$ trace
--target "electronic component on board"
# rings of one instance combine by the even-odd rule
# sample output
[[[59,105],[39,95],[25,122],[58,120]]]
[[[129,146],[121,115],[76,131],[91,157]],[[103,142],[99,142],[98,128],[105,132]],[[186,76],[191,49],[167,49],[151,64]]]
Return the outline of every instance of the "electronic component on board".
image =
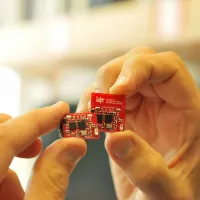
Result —
[[[91,100],[91,112],[95,114],[96,114],[99,131],[100,132],[115,132],[122,131],[124,130],[125,122],[125,114],[126,96],[124,95],[109,94],[99,93],[92,93]]]
[[[69,130],[71,131],[76,130],[76,123],[74,122],[70,122],[69,125]]]
[[[61,122],[59,131],[62,138],[63,137],[77,137],[85,139],[99,139],[100,137],[97,120],[96,114],[90,113],[71,113],[64,116],[64,117]]]
[[[78,137],[86,140],[89,139],[100,139],[100,132],[114,132],[123,131],[125,127],[125,107],[126,99],[125,95],[119,95],[99,93],[92,93],[91,100],[91,113],[70,113],[63,117],[61,121],[59,130],[61,137]]]
[[[97,121],[100,125],[103,121],[103,115],[101,114],[97,114]]]
[[[105,114],[105,123],[112,123],[113,119],[113,114]]]

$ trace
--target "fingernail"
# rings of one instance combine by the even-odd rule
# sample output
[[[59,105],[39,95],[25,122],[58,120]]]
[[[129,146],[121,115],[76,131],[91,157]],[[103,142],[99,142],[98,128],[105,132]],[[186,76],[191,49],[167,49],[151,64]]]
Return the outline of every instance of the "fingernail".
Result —
[[[118,77],[118,78],[115,83],[114,85],[118,85],[123,84],[126,82],[127,78],[125,76],[122,76]]]
[[[133,142],[130,140],[123,140],[125,141],[120,141],[115,144],[112,149],[113,154],[119,158],[127,157],[129,155],[133,148]]]
[[[52,107],[60,107],[60,105],[61,105],[65,102],[61,101],[58,101],[58,102],[52,105]]]
[[[97,87],[94,91],[94,93],[100,93],[100,89],[98,88]]]

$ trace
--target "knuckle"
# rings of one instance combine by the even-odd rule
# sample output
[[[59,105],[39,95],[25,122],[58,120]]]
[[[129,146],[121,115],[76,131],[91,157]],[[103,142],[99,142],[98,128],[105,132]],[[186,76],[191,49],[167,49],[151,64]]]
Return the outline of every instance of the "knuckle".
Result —
[[[137,181],[137,183],[136,183],[138,187],[142,187],[144,185],[152,185],[156,182],[157,182],[160,175],[163,174],[163,167],[162,163],[160,159],[150,158],[146,157],[148,158],[144,158],[147,159],[149,164],[148,163],[148,167],[145,169],[144,173],[140,173],[138,176]]]
[[[110,73],[112,73],[116,68],[117,67],[122,64],[122,63],[124,60],[123,56],[121,57],[119,57],[112,60],[106,64],[100,67],[97,71],[97,76],[100,77],[105,77],[109,75],[110,77]]]
[[[132,61],[133,61],[137,64],[138,63],[144,62],[144,56],[142,55],[135,55],[137,56],[133,56]]]
[[[47,184],[53,189],[54,193],[61,194],[66,190],[68,182],[68,176],[67,178],[68,174],[66,177],[66,173],[63,173],[63,171],[56,168],[52,169],[51,169],[47,171],[45,180],[46,184]]]
[[[163,166],[163,161],[161,155],[157,154],[158,155],[155,155],[149,158],[149,167],[150,165],[149,169],[150,177],[156,178],[155,177],[159,174],[160,174],[163,169],[164,165]]]
[[[173,60],[179,62],[180,64],[181,59],[179,55],[176,53],[172,51],[169,51],[164,53]]]
[[[175,58],[179,58],[178,54],[172,51],[170,51],[166,52],[167,55],[172,57]]]
[[[136,47],[131,49],[128,53],[129,55],[144,54],[152,54],[157,53],[155,51],[152,47],[146,46],[139,46],[141,47]]]
[[[40,120],[41,118],[41,109],[38,108],[38,109],[33,110],[27,114],[26,115],[26,119],[27,127],[32,130],[39,136],[41,132],[42,134],[43,132],[43,128],[42,123],[44,123]]]
[[[185,66],[180,56],[176,53],[172,51],[168,51],[168,52],[161,53],[169,58],[166,59],[169,60],[168,62],[173,62],[173,66],[175,66],[177,70],[180,69],[182,69],[184,66],[185,68]]]
[[[98,69],[97,74],[98,77],[103,77],[107,74],[111,72],[111,67],[112,63],[111,63],[104,65]]]
[[[143,55],[134,55],[136,56],[131,56],[125,60],[125,64],[132,66],[140,66],[141,64],[145,64],[146,60],[145,56]]]

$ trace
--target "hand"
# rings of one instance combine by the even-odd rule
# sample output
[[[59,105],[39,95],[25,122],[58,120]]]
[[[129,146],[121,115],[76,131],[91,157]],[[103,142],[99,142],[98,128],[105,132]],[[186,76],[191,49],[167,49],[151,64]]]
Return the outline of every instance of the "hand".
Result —
[[[200,195],[199,187],[200,181],[200,158],[199,154],[200,150],[200,98],[198,88],[188,70],[179,56],[172,52],[157,53],[153,50],[149,48],[136,48],[124,55],[115,59],[99,68],[97,75],[96,82],[84,92],[78,107],[78,111],[87,111],[90,97],[92,91],[97,91],[105,93],[119,94],[123,94],[127,95],[126,119],[126,132],[107,134],[105,145],[110,158],[112,174],[118,199],[123,200],[131,199],[140,200],[192,200],[197,199]]]
[[[83,140],[75,138],[65,139],[59,139],[46,149],[39,157],[34,165],[32,175],[25,195],[19,180],[15,172],[9,169],[9,166],[15,156],[26,158],[30,158],[39,154],[42,147],[42,143],[38,137],[58,127],[60,121],[65,114],[69,112],[69,108],[67,104],[63,103],[59,103],[52,106],[36,110],[14,119],[4,114],[0,114],[0,189],[0,199],[5,200],[42,200],[46,199],[51,200],[64,200],[70,174],[77,163],[84,155],[86,151],[86,145]]]

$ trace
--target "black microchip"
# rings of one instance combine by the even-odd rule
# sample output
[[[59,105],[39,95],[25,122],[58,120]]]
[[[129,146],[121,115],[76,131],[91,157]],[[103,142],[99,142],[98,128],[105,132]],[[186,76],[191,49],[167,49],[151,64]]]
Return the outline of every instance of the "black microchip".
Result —
[[[76,130],[76,123],[74,122],[70,122],[69,125],[69,130]]]
[[[99,114],[97,114],[97,121],[100,125],[103,121],[103,115]]]
[[[113,117],[112,114],[106,114],[105,117],[105,123],[111,123],[113,121]]]
[[[81,130],[85,130],[86,129],[86,125],[85,121],[79,121],[78,124],[78,128]]]

